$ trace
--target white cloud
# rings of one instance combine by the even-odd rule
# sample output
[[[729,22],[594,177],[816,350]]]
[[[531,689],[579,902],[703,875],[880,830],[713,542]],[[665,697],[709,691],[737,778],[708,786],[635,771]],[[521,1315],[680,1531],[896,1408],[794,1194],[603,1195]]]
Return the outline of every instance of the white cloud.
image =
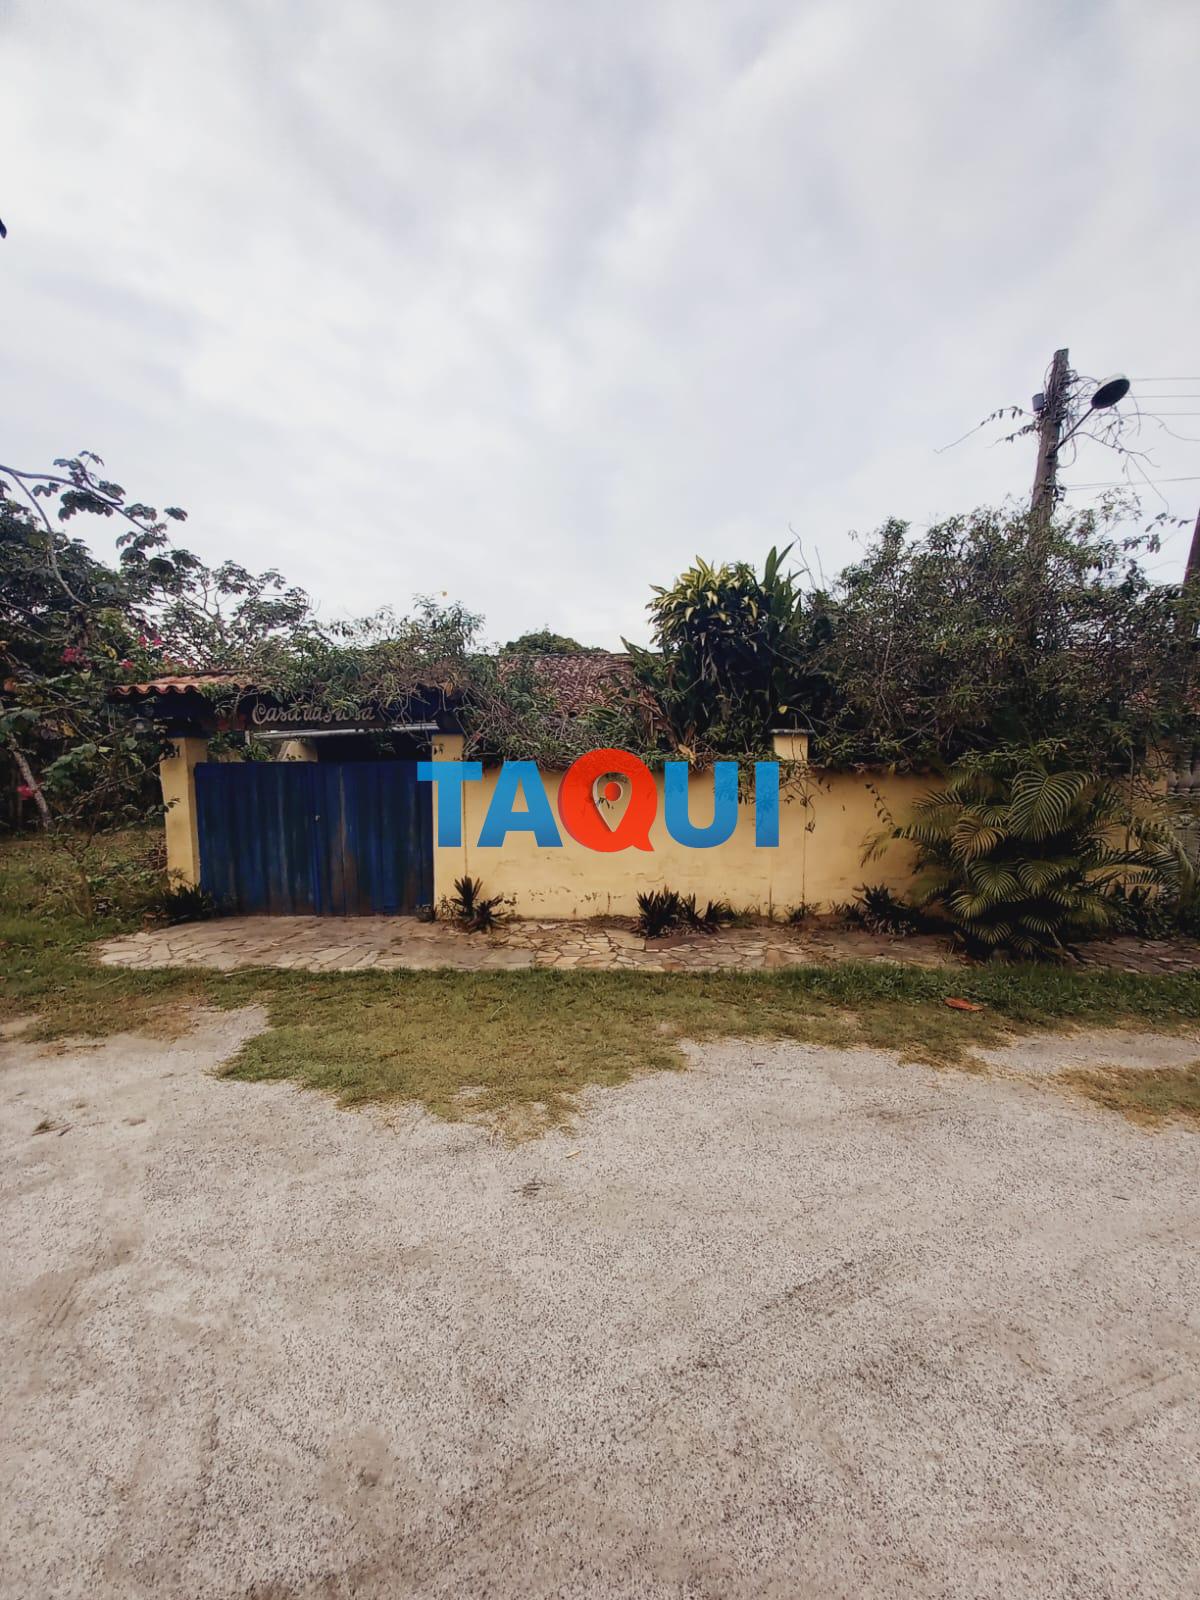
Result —
[[[8,420],[3,452],[27,466],[86,444],[140,495],[189,507],[189,540],[205,554],[280,566],[336,614],[443,589],[485,613],[497,637],[545,622],[599,643],[639,634],[648,584],[669,579],[695,553],[756,558],[794,526],[831,572],[853,551],[848,535],[895,513],[921,521],[1029,487],[1032,451],[974,440],[942,456],[932,452],[1002,402],[1027,402],[1052,349],[1065,341],[1081,368],[1155,377],[1200,371],[1193,289],[1200,234],[1190,191],[1198,153],[1190,84],[1200,21],[1186,3],[1089,7],[747,3],[704,9],[664,0],[592,8],[469,1],[424,8],[363,0],[263,6],[107,3],[100,29],[92,7],[25,3],[0,27],[6,72],[0,135],[12,159],[0,204],[11,234],[0,250]],[[1156,475],[1200,474],[1200,446],[1162,436]],[[1092,453],[1079,467],[1087,481],[1117,476],[1112,459]],[[1195,505],[1200,483],[1167,490],[1181,514]]]

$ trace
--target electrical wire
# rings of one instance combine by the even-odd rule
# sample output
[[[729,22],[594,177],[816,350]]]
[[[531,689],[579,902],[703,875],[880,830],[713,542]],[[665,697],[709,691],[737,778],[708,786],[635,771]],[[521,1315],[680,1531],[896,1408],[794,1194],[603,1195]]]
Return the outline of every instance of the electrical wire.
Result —
[[[1077,490],[1081,491],[1108,488],[1131,487],[1130,480],[1125,479],[1106,482],[1094,482],[1080,483],[1068,485],[1060,484],[1061,488],[1065,491]],[[1148,484],[1173,483],[1200,481],[1200,474],[1191,476],[1175,477],[1154,480],[1150,479],[1145,480]]]

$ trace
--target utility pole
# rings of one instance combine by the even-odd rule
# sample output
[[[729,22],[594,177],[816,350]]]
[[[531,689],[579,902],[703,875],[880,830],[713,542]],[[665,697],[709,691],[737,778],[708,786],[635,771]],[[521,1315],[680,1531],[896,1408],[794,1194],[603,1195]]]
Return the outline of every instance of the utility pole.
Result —
[[[1192,538],[1183,582],[1185,588],[1200,582],[1200,512],[1198,512]]]
[[[1055,352],[1038,416],[1038,455],[1031,504],[1031,513],[1035,524],[1041,531],[1047,527],[1056,502],[1057,456],[1066,410],[1067,389],[1070,369],[1067,348]]]
[[[1182,586],[1185,609],[1180,619],[1180,625],[1185,693],[1194,680],[1196,655],[1195,624],[1188,614],[1192,594],[1200,584],[1200,513],[1197,514]],[[1181,741],[1177,748],[1175,769],[1170,789],[1176,795],[1194,799],[1200,787],[1200,744]],[[1193,818],[1188,825],[1189,849],[1194,865],[1198,855],[1195,823]]]

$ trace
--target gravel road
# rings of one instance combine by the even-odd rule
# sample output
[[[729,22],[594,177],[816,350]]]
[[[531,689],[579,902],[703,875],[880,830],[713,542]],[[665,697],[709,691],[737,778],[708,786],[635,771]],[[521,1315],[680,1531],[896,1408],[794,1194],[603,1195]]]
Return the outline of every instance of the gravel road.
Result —
[[[884,1053],[734,1041],[691,1050],[691,1069],[592,1094],[576,1129],[517,1146],[407,1110],[345,1112],[294,1087],[217,1081],[208,1071],[264,1022],[255,1011],[199,1017],[195,1032],[173,1045],[130,1037],[52,1052],[10,1039],[0,1054],[0,1244],[4,1402],[0,1425],[0,1592],[23,1600],[451,1596],[458,1600],[738,1600],[742,1597],[1175,1597],[1199,1592],[1200,1139],[1184,1131],[1147,1132],[1062,1094],[1045,1075],[1056,1049],[1036,1042],[977,1075],[903,1066]]]

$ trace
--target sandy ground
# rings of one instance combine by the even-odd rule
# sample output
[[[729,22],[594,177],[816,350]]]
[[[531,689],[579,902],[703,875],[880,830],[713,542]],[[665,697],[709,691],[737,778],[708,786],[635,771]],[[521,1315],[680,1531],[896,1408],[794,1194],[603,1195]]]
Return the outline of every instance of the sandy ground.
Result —
[[[0,1058],[0,1175],[4,1408],[0,1423],[1,1593],[19,1597],[548,1597],[1122,1597],[1193,1596],[1200,1588],[1200,1315],[1195,1248],[1200,1231],[1200,1138],[1185,1132],[1148,1133],[1064,1096],[1042,1076],[1054,1053],[1036,1041],[985,1076],[900,1066],[885,1054],[735,1042],[694,1052],[692,1069],[596,1094],[575,1131],[517,1147],[411,1112],[347,1113],[289,1086],[218,1082],[206,1072],[262,1020],[244,1013],[203,1019],[197,1032],[172,1046],[132,1038],[54,1054],[11,1040]]]

